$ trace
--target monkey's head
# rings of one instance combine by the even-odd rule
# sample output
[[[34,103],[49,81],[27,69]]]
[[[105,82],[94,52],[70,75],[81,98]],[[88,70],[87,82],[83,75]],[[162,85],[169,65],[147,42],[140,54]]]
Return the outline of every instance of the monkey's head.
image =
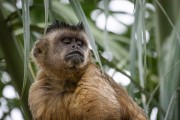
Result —
[[[45,68],[49,70],[58,71],[56,70],[72,69],[76,69],[83,68],[90,60],[90,52],[88,44],[88,39],[87,34],[86,34],[82,23],[75,25],[71,25],[57,21],[56,20],[53,24],[48,27],[45,36],[38,41],[37,42],[32,52],[36,62],[39,66]]]

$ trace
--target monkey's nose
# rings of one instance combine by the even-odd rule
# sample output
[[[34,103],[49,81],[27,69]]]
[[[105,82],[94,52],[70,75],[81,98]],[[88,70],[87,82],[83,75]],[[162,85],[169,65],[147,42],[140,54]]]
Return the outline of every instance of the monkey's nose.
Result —
[[[73,45],[72,46],[73,49],[77,47],[76,46],[75,44]]]
[[[70,47],[72,47],[72,49],[79,49],[79,46],[76,44],[74,44]]]

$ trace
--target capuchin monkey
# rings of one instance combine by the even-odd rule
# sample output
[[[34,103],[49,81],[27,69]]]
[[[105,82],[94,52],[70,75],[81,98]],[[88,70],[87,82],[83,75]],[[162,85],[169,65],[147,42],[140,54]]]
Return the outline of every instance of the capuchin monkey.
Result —
[[[75,25],[70,25],[56,20],[53,24],[48,27],[45,35],[41,39],[37,41],[32,51],[33,58],[39,69],[37,76],[35,81],[30,88],[29,95],[29,100],[28,100],[31,112],[32,112],[33,120],[148,120],[142,109],[129,97],[126,91],[111,78],[111,77],[104,73],[93,63],[89,47],[89,40],[85,31],[82,23]]]

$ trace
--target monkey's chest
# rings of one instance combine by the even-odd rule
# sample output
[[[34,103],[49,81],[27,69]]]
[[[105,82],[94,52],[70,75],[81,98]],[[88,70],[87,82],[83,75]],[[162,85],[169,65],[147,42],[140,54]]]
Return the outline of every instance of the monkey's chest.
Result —
[[[65,94],[60,101],[61,107],[60,109],[62,110],[60,114],[65,118],[65,120],[71,119],[76,120],[119,120],[120,116],[119,117],[120,111],[120,106],[115,96],[116,93],[114,91],[111,87],[110,85],[105,82],[101,81],[100,83],[83,82],[78,85],[76,90],[73,93],[69,94]]]

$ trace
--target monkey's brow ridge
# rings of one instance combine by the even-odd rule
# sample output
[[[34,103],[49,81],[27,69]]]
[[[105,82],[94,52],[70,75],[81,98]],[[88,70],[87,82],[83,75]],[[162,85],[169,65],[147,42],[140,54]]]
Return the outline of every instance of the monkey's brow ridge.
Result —
[[[71,25],[64,22],[63,22],[56,20],[52,23],[52,24],[47,27],[46,34],[47,34],[55,30],[59,29],[63,29],[78,30],[83,30],[84,32],[84,27],[82,22],[80,22],[76,25]]]

